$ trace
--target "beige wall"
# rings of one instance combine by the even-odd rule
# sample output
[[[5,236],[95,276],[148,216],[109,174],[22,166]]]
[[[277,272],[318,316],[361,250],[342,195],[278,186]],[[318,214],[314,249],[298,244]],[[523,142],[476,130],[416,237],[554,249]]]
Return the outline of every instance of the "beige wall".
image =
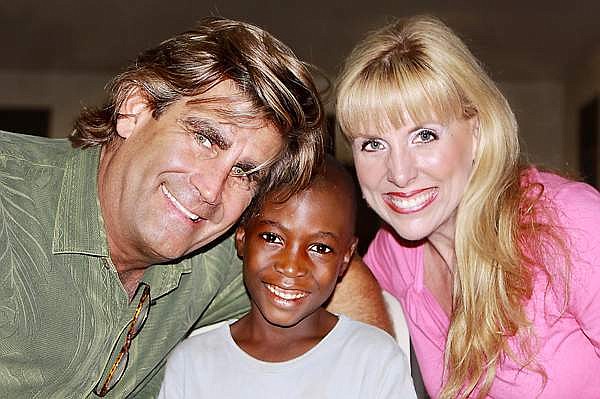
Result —
[[[566,87],[566,117],[564,141],[564,149],[565,157],[575,168],[579,168],[578,157],[578,149],[579,109],[595,97],[600,95],[600,46],[593,51],[587,59],[583,57],[580,62],[576,63],[576,68],[572,72]]]
[[[566,165],[563,149],[563,134],[565,123],[565,106],[564,102],[565,94],[564,83],[551,81],[541,81],[539,82],[504,82],[499,85],[509,102],[518,121],[522,152],[526,160],[539,165],[560,169],[564,169]]]
[[[54,137],[65,137],[70,133],[73,121],[82,105],[97,105],[101,103],[104,97],[103,87],[111,76],[98,74],[62,73],[46,73],[30,72],[0,71],[0,107],[48,107],[50,111],[50,117],[49,136]]]

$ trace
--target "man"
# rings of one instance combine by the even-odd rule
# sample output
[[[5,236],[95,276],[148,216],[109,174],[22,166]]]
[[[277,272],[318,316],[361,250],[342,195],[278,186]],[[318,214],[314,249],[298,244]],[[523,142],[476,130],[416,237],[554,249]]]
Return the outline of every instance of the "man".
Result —
[[[169,351],[194,328],[241,315],[249,308],[231,235],[219,238],[231,228],[252,200],[273,187],[303,187],[322,154],[322,108],[308,70],[286,46],[258,27],[213,17],[194,30],[176,36],[141,54],[132,66],[112,81],[108,103],[100,109],[84,110],[77,121],[70,145],[66,140],[49,140],[11,134],[0,135],[0,296],[0,397],[55,397],[59,398],[153,396],[159,391],[165,359]],[[363,295],[377,286],[361,282],[368,274],[358,265],[348,277],[346,294],[340,293],[338,302],[343,306],[345,297],[362,304],[355,292],[359,286]]]

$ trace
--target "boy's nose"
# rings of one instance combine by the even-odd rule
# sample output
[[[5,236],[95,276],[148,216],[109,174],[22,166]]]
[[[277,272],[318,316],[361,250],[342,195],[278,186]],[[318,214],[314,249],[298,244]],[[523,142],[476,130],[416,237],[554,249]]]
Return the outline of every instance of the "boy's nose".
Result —
[[[282,259],[276,263],[275,268],[276,271],[287,277],[294,278],[301,277],[307,275],[308,269],[302,260],[297,257],[291,257],[291,259]]]

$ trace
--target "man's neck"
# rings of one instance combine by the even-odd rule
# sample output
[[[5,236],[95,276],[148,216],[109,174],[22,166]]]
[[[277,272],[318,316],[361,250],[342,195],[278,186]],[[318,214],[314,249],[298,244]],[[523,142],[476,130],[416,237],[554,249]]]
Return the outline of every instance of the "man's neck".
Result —
[[[121,282],[125,291],[128,296],[130,302],[136,294],[137,288],[142,277],[144,273],[144,269],[137,269],[129,271],[123,272],[118,272],[118,275]]]

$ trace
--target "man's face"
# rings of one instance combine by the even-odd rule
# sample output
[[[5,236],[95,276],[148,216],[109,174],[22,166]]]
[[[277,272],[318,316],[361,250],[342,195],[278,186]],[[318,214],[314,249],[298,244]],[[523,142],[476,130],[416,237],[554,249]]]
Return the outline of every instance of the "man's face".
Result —
[[[117,257],[124,263],[152,264],[178,258],[216,239],[235,223],[254,195],[257,183],[244,173],[265,163],[277,155],[282,145],[282,139],[278,131],[271,125],[258,121],[251,126],[239,126],[218,116],[214,109],[221,104],[212,103],[211,107],[193,102],[194,98],[184,98],[169,106],[156,121],[141,96],[134,94],[123,105],[122,113],[129,115],[118,122],[117,129],[122,139],[113,147],[104,147],[99,174],[99,194],[113,260]],[[236,92],[232,84],[225,80],[201,96],[228,97]]]

